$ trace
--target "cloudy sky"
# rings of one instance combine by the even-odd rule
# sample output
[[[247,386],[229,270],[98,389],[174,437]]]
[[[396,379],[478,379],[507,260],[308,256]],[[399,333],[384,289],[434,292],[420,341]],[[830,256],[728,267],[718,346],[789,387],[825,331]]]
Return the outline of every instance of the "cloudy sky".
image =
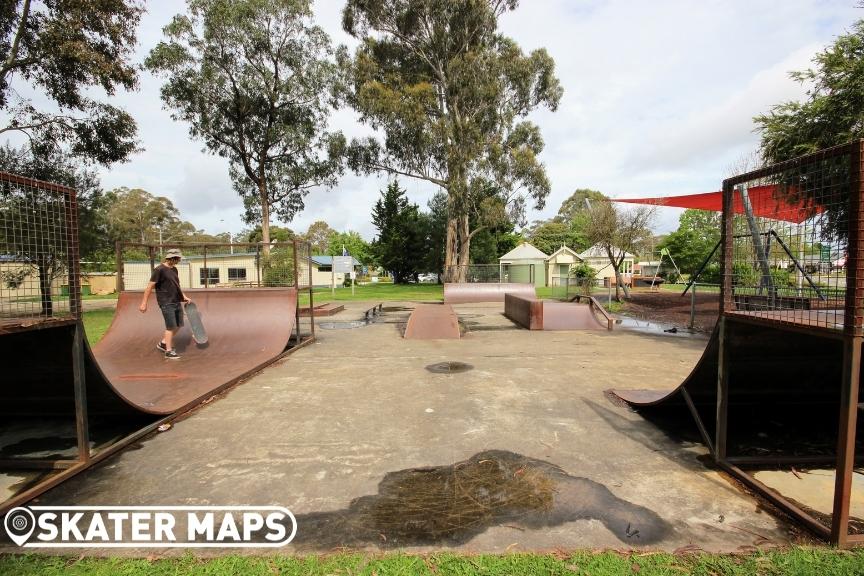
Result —
[[[545,47],[552,56],[565,93],[557,112],[536,111],[531,118],[541,127],[546,144],[542,157],[553,187],[544,209],[530,211],[529,220],[549,218],[576,188],[592,188],[614,197],[652,196],[715,191],[737,161],[757,148],[751,117],[782,101],[801,98],[805,89],[788,78],[788,71],[807,68],[813,56],[864,15],[853,0],[523,0],[517,10],[501,17],[501,31],[515,39],[525,51]],[[139,187],[174,200],[183,218],[212,233],[243,229],[241,203],[231,188],[226,160],[202,153],[202,144],[189,138],[187,125],[173,122],[159,99],[160,81],[144,71],[138,92],[119,95],[114,99],[136,117],[144,150],[127,163],[101,172],[103,187]],[[338,230],[356,230],[369,240],[375,233],[368,214],[385,180],[348,174],[331,191],[314,191],[308,196],[306,210],[286,225],[302,233],[314,220],[324,220]],[[161,28],[185,5],[179,1],[152,1],[140,25],[138,57],[142,60],[161,38]],[[337,44],[353,42],[340,28],[341,0],[316,0],[315,18]],[[334,113],[331,126],[353,136],[369,133],[349,110]],[[423,206],[435,190],[420,182],[402,181],[412,200]],[[664,209],[655,225],[659,233],[677,228],[678,211]]]

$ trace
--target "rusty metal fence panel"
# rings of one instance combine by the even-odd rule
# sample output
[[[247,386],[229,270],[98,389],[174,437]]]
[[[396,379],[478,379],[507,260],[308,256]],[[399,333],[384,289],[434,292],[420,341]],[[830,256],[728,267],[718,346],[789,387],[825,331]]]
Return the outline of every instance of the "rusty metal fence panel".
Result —
[[[857,421],[860,409],[861,359],[864,336],[864,268],[862,261],[864,222],[861,205],[864,200],[864,153],[864,141],[857,141],[801,157],[724,181],[723,268],[717,385],[717,425],[713,452],[717,463],[775,505],[833,543],[843,546],[864,542],[864,535],[849,522],[853,470],[862,440]],[[816,516],[763,484],[739,466],[770,464],[770,457],[740,458],[727,456],[727,440],[731,429],[740,423],[729,418],[729,398],[741,381],[732,374],[733,362],[727,349],[730,321],[757,323],[821,337],[826,341],[842,342],[842,358],[822,367],[828,380],[819,383],[820,389],[834,386],[838,389],[834,463],[835,483],[833,509],[828,519]],[[804,456],[787,463],[804,462]]]
[[[0,172],[0,326],[33,325],[41,321],[78,319],[81,309],[77,217],[77,203],[75,191],[67,187]]]
[[[728,267],[726,273],[728,284],[724,312],[773,322],[841,331],[844,325],[850,235],[849,216],[859,199],[851,190],[853,179],[851,159],[856,147],[847,145],[807,156],[729,180],[724,183],[729,211]]]

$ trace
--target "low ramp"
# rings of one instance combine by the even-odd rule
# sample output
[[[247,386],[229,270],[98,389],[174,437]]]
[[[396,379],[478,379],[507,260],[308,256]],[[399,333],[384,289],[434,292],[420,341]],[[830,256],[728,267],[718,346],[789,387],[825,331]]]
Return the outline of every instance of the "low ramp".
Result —
[[[405,329],[404,338],[409,339],[459,339],[461,335],[457,315],[450,304],[420,304],[415,307],[410,316]]]
[[[113,322],[103,339],[91,350],[87,345],[85,355],[87,404],[90,415],[128,416],[139,415],[168,415],[187,409],[276,359],[287,347],[294,327],[297,298],[296,289],[188,290],[199,309],[210,340],[205,346],[196,345],[186,325],[176,335],[175,347],[182,356],[180,360],[168,360],[155,348],[165,327],[154,295],[145,314],[138,311],[143,292],[124,292],[119,297]],[[0,413],[20,418],[28,415],[74,415],[72,352],[75,323],[71,322],[40,330],[28,330],[4,336],[0,342],[0,358],[8,385],[0,386]]]
[[[563,302],[557,302],[543,301],[543,330],[612,330],[612,324],[605,318],[601,321],[592,305],[587,303]]]
[[[533,284],[523,283],[444,283],[444,302],[451,304],[495,302],[504,302],[505,294],[512,294],[527,298],[536,298],[536,291]]]
[[[613,325],[612,318],[596,302],[589,298],[586,303],[545,301],[507,293],[505,297],[505,315],[519,325],[530,330],[611,330]]]
[[[766,443],[774,455],[814,455],[832,449],[836,444],[842,372],[843,341],[828,334],[820,335],[727,318],[726,344],[729,361],[728,452],[730,456],[764,456]],[[616,400],[625,402],[643,416],[675,436],[685,427],[693,430],[693,422],[702,427],[702,438],[708,443],[706,436],[713,436],[716,425],[718,370],[720,349],[719,332],[715,330],[701,358],[691,373],[677,388],[669,390],[629,389],[614,389],[607,392]],[[753,453],[754,446],[763,452]],[[688,396],[693,407],[688,409]]]

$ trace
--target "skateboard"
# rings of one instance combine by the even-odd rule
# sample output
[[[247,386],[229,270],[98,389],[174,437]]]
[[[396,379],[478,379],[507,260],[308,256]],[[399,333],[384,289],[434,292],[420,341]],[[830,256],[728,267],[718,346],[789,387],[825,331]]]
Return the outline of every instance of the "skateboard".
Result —
[[[187,302],[184,307],[187,318],[188,319],[193,338],[197,344],[206,344],[208,340],[204,326],[201,319],[201,316],[194,302]]]

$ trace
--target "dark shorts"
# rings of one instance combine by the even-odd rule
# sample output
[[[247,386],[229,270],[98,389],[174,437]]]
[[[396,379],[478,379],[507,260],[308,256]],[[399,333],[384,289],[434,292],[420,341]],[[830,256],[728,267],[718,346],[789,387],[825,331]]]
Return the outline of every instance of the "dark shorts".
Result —
[[[166,329],[169,330],[183,326],[183,314],[182,305],[179,303],[169,303],[171,304],[160,305],[160,309],[164,318]]]

